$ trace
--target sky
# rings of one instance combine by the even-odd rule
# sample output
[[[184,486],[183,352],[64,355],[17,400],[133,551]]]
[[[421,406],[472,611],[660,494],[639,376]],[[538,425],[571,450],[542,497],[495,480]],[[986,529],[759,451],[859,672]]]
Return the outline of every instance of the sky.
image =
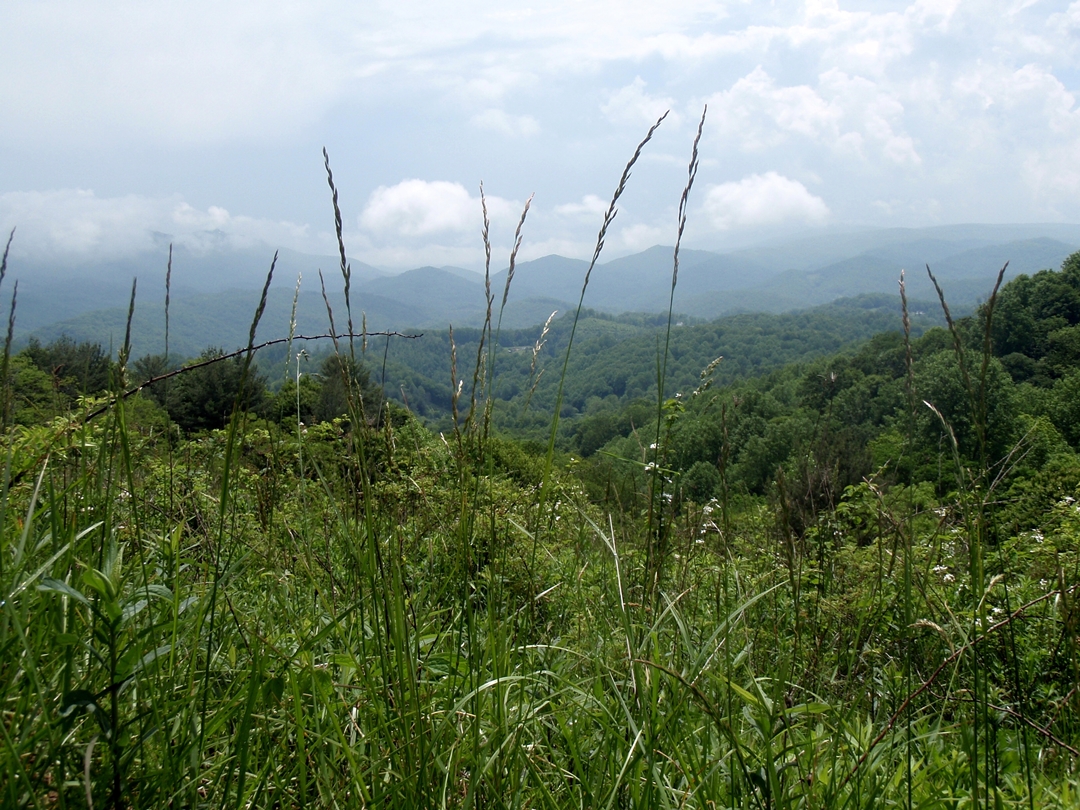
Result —
[[[321,149],[327,148],[339,192],[347,252],[358,262],[399,269],[427,264],[482,268],[480,184],[487,198],[496,268],[504,265],[525,200],[535,194],[524,229],[522,260],[553,253],[586,258],[624,165],[653,121],[670,111],[636,167],[604,249],[608,258],[674,242],[678,203],[699,118],[707,105],[697,180],[690,198],[685,246],[722,251],[781,234],[847,227],[906,227],[973,222],[1080,222],[1080,2],[962,0],[758,2],[587,0],[418,2],[414,0],[266,2],[159,2],[6,0],[0,32],[0,231],[17,227],[11,258],[67,263],[151,254],[170,240],[199,249],[221,244],[331,254],[337,250]]]

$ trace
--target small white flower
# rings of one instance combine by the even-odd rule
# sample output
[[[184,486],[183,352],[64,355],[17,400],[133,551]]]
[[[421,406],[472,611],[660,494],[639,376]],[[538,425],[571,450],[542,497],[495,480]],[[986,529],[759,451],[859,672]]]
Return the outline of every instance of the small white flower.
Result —
[[[649,462],[645,464],[644,469],[646,473],[652,472],[657,469],[657,464],[653,462]]]
[[[649,449],[652,450],[656,450],[657,448],[657,443],[654,442],[649,445]]]
[[[948,573],[943,576],[943,581],[947,583],[951,583],[955,581],[955,577],[952,573]]]
[[[934,573],[939,574],[944,573],[948,571],[948,567],[944,565],[936,565],[933,569]]]

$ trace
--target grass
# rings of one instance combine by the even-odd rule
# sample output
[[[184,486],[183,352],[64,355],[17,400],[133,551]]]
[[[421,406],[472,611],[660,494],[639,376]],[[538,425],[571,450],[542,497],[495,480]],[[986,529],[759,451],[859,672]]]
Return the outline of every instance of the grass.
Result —
[[[663,430],[681,416],[662,389],[667,349],[658,352],[659,399],[650,482],[617,520],[587,500],[581,482],[555,462],[556,406],[547,451],[534,457],[491,434],[490,413],[499,330],[488,289],[488,318],[464,415],[449,438],[430,434],[413,419],[384,417],[354,395],[349,420],[283,431],[235,410],[227,429],[173,444],[154,431],[142,399],[114,392],[48,424],[6,433],[0,503],[0,804],[6,807],[601,807],[802,808],[1075,806],[1077,801],[1077,551],[1080,517],[1068,502],[1056,504],[1053,549],[1014,539],[983,559],[988,460],[972,474],[962,465],[958,500],[943,503],[918,488],[852,487],[824,520],[799,537],[787,522],[783,503],[670,505],[664,498]],[[598,235],[594,265],[633,167],[655,126],[626,167]],[[348,259],[339,242],[347,315],[347,351],[354,354]],[[680,236],[698,155],[696,139],[678,225]],[[250,366],[266,287],[244,353]],[[341,217],[326,155],[339,238]],[[968,381],[976,415],[981,388]]]

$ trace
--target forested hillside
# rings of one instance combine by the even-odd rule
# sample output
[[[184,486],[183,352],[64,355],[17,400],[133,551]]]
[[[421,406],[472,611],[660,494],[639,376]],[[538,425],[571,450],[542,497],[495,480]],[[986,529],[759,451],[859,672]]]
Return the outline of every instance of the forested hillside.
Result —
[[[209,348],[185,364],[65,338],[3,354],[4,475],[0,508],[0,706],[4,719],[2,803],[11,807],[430,807],[1075,807],[1080,784],[1080,253],[1061,267],[1010,280],[970,317],[954,320],[920,305],[867,296],[800,313],[693,322],[582,312],[570,347],[571,318],[554,319],[541,330],[457,330],[408,341],[339,337],[328,354],[294,342],[257,362],[254,315],[247,352]]]

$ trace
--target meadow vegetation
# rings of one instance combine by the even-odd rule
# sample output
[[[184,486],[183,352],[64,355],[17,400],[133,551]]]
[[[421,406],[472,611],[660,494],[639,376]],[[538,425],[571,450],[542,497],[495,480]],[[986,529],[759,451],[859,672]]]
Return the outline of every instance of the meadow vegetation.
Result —
[[[488,291],[489,324],[460,342],[446,332],[442,368],[430,370],[434,429],[380,389],[383,341],[354,326],[345,245],[340,246],[347,312],[328,313],[333,352],[307,362],[293,341],[278,362],[254,364],[255,310],[248,350],[230,357],[211,347],[186,370],[166,356],[137,359],[67,340],[3,353],[0,515],[0,804],[6,807],[925,808],[1075,807],[1080,801],[1080,253],[1055,270],[1009,281],[970,318],[912,325],[908,307],[873,304],[861,330],[844,311],[699,324],[635,323],[623,340],[582,308],[526,336],[499,332],[500,291]],[[833,323],[835,336],[807,348],[815,323]],[[628,165],[597,242],[597,256],[630,170]],[[716,357],[717,341],[733,334],[737,356]],[[575,340],[596,361],[575,367]],[[679,223],[696,171],[696,143]]]

